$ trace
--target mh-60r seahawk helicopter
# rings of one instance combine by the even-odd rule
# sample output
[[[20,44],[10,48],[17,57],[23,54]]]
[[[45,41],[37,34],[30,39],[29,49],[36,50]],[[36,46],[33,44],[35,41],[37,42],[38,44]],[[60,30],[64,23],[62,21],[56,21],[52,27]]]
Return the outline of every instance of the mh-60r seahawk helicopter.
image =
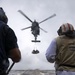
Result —
[[[31,41],[33,42],[37,43],[35,42],[40,42],[40,40],[37,40],[38,35],[40,35],[40,29],[47,33],[47,31],[46,31],[39,26],[39,24],[40,24],[51,18],[53,18],[53,17],[57,15],[55,14],[54,14],[49,17],[45,19],[40,22],[35,21],[37,20],[32,21],[29,17],[28,19],[28,15],[27,17],[23,12],[24,11],[18,10],[18,12],[19,12],[32,23],[32,26],[27,27],[20,30],[24,30],[30,28],[31,28],[31,31],[35,38],[36,39]],[[35,53],[40,53],[38,51]],[[35,54],[34,51],[33,54]]]

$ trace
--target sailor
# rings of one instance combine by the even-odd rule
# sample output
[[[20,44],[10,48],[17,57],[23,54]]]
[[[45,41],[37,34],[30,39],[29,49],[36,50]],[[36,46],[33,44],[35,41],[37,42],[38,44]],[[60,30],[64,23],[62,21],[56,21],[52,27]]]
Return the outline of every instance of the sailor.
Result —
[[[66,23],[62,24],[59,28],[57,32],[58,33],[58,37],[55,38],[55,40],[54,38],[46,51],[46,57],[48,61],[48,62],[53,63],[55,62],[55,65],[56,75],[75,75],[75,31],[73,25],[69,23]]]

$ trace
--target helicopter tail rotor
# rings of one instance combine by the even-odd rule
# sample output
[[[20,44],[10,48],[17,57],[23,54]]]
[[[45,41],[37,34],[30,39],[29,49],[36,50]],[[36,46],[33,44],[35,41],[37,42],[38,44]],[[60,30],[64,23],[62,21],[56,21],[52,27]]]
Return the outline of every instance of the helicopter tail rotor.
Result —
[[[35,36],[35,40],[32,40],[32,42],[36,42],[34,43],[39,42],[41,41],[36,39],[38,38]]]

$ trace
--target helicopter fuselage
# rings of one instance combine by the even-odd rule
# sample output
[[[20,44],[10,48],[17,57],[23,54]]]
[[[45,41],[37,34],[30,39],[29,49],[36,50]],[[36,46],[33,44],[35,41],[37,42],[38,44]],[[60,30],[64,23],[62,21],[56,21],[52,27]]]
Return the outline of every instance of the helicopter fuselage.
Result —
[[[38,22],[34,21],[32,24],[31,28],[32,34],[35,36],[33,37],[37,37],[40,33],[39,25]]]

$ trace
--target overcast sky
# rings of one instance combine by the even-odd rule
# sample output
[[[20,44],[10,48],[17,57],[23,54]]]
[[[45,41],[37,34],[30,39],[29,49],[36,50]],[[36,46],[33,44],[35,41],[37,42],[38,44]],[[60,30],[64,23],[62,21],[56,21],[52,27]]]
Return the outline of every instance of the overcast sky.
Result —
[[[57,30],[60,26],[62,24],[67,22],[73,24],[75,28],[75,0],[0,0],[0,7],[4,7],[3,8],[5,11],[8,17],[9,21],[8,20],[8,25],[14,30],[18,40],[18,44],[21,51],[22,57],[21,63],[20,61],[19,63],[14,65],[13,69],[21,69],[19,70],[25,69],[23,70],[30,69],[54,69],[54,64],[49,63],[46,59],[45,54],[46,51],[48,47],[52,40],[53,39],[56,37],[57,37]],[[49,33],[45,33],[42,31],[40,31],[40,36],[38,36],[38,40],[42,40],[41,41],[40,43],[36,43],[36,44],[30,41],[34,39],[34,37],[31,33],[31,29],[26,29],[28,30],[21,31],[21,29],[26,27],[31,26],[31,22],[27,20],[24,16],[19,13],[18,10],[22,10],[33,22],[35,18],[37,22],[39,22],[50,16],[54,14],[56,14],[56,16],[40,24],[40,27],[47,31]],[[33,49],[34,49],[36,48],[41,52],[38,54],[34,54],[34,55],[31,53]]]

